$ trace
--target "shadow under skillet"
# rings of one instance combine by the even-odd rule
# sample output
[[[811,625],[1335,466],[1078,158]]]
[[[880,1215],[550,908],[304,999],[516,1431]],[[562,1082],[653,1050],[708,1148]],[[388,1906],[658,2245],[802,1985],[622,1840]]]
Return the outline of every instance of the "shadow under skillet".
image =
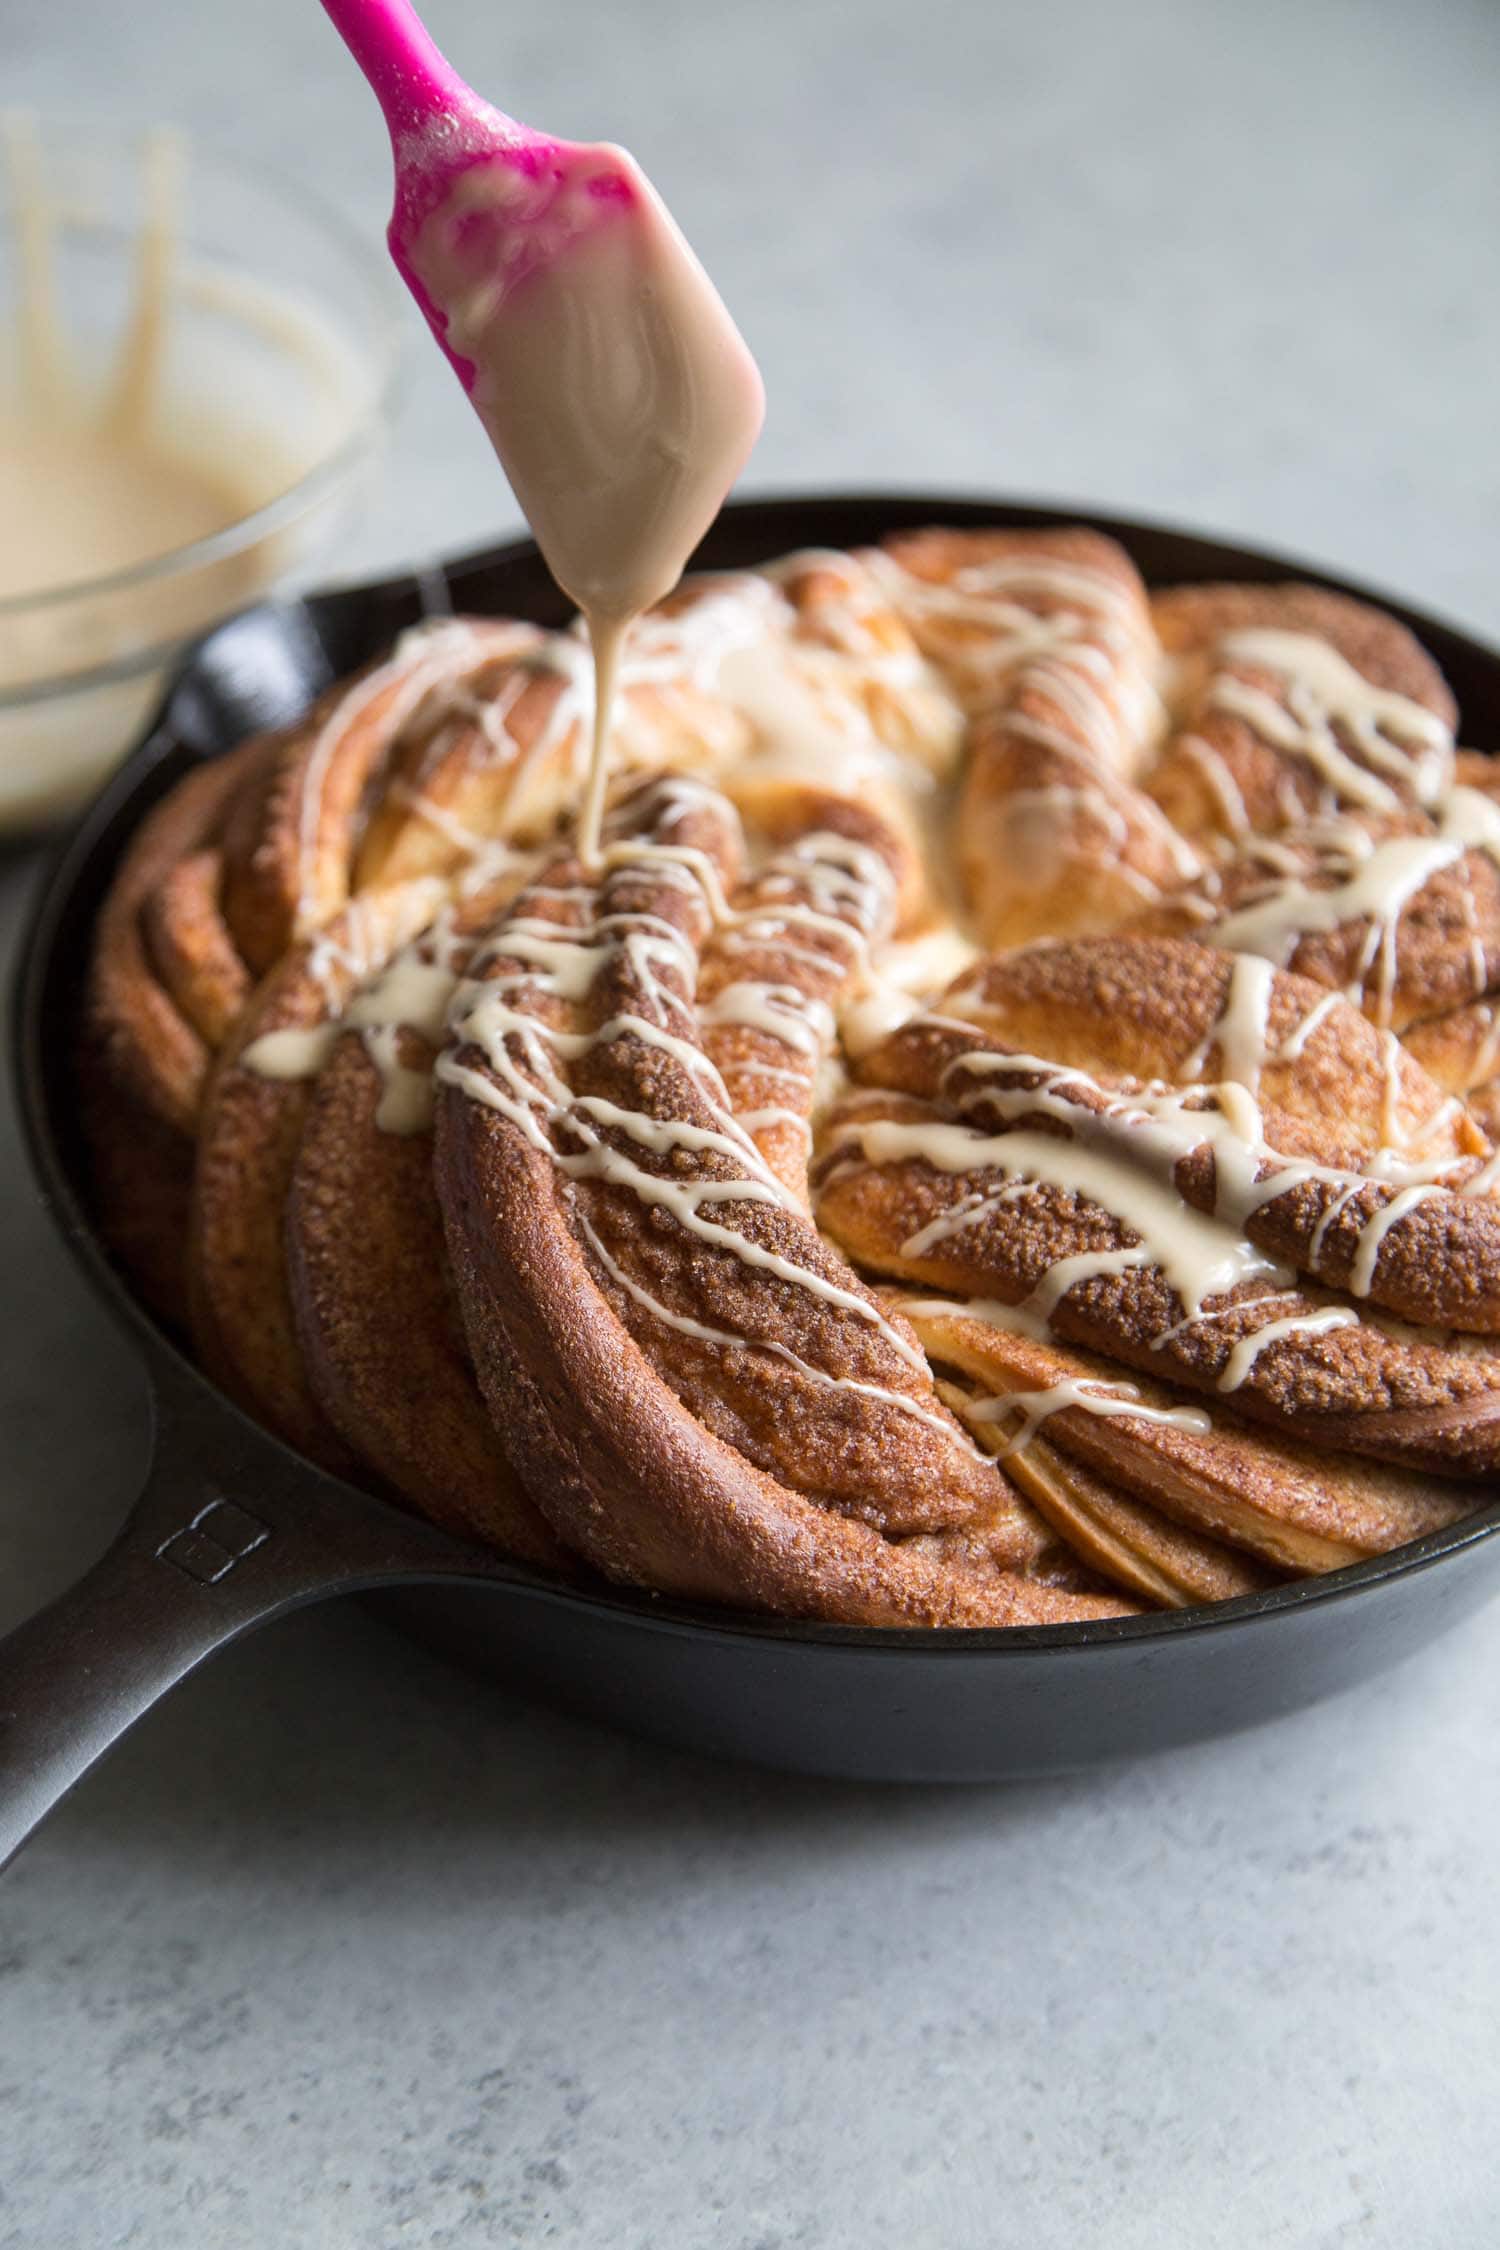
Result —
[[[1365,1767],[1372,1787],[1387,1753],[1386,1699],[1402,1697],[1408,1720],[1430,1684],[1440,1693],[1460,1653],[1427,1650],[1363,1691],[1231,1740],[1197,1744],[1083,1774],[996,1784],[900,1785],[827,1780],[724,1764],[530,1705],[407,1643],[354,1604],[335,1604],[282,1621],[227,1653],[190,1695],[170,1696],[61,1812],[7,1881],[46,1894],[59,1882],[86,1897],[154,1885],[168,1869],[187,1925],[211,1930],[214,1898],[229,1893],[273,1915],[293,1901],[363,1900],[371,1883],[386,1902],[410,1886],[414,1910],[441,1917],[477,1891],[519,1928],[566,1910],[570,1899],[618,1881],[639,1911],[650,1900],[666,1913],[707,1881],[841,1883],[894,1854],[924,1857],[980,1840],[1004,1860],[1010,1840],[1034,1853],[1049,1832],[1072,1854],[1079,1830],[1126,1833],[1133,1849],[1160,1822],[1160,1849],[1210,1849],[1229,1802],[1250,1825],[1297,1777]],[[1485,1632],[1482,1619],[1463,1629],[1465,1642]]]
[[[227,1654],[190,1696],[171,1696],[56,1819],[58,1850],[89,1848],[210,1874],[221,1857],[261,1865],[277,1882],[402,1857],[416,1869],[453,1856],[515,1873],[534,1852],[632,1858],[646,1842],[666,1853],[753,1834],[759,1850],[859,1856],[894,1831],[1005,1826],[1088,1789],[1080,1778],[984,1789],[828,1781],[727,1765],[532,1705],[419,1650],[354,1605],[338,1604],[283,1621]]]

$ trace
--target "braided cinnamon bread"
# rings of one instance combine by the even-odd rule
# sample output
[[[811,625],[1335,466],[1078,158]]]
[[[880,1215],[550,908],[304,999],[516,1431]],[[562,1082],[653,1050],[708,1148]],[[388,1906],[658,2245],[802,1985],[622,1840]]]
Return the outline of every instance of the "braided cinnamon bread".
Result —
[[[451,620],[421,629],[293,726],[188,776],[140,828],[100,914],[82,1062],[102,1219],[122,1261],[223,1387],[305,1454],[533,1564],[766,1611],[875,1624],[1045,1624],[1224,1599],[1404,1544],[1462,1516],[1500,1456],[1500,898],[1500,794],[1483,759],[1454,749],[1455,709],[1432,660],[1392,618],[1308,586],[1194,586],[1151,596],[1118,546],[1083,530],[902,535],[870,553],[803,553],[757,571],[691,581],[639,627],[626,665],[602,855],[582,862],[571,830],[593,714],[582,640],[507,621]]]

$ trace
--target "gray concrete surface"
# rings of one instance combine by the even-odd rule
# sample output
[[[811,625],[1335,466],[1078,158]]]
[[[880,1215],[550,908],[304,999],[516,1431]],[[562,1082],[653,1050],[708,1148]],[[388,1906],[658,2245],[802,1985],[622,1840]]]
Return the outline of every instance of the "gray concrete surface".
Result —
[[[248,1643],[152,1718],[42,1836],[0,1889],[0,2250],[347,2250],[556,2243],[573,2250],[951,2250],[1280,2246],[1480,2250],[1498,2240],[1497,1617],[1380,1684],[1263,1733],[1099,1777],[997,1792],[879,1793],[716,1770],[553,1718],[468,1683],[351,1611],[323,1612]],[[433,0],[431,20],[468,74],[530,119],[631,143],[679,210],[764,360],[773,410],[753,482],[976,483],[1157,510],[1323,557],[1492,630],[1500,623],[1500,454],[1497,443],[1500,16],[1491,4],[1065,0],[1044,9],[943,0],[481,9]],[[222,130],[315,179],[371,222],[385,195],[376,120],[311,0],[263,0],[246,10],[0,0],[0,97],[113,99]],[[140,1381],[31,1206],[9,1122],[0,1139],[0,1610],[20,1617],[101,1546],[144,1451]],[[515,516],[445,373],[419,361],[383,495],[349,569],[485,539]],[[29,874],[0,878],[5,930],[14,930]]]

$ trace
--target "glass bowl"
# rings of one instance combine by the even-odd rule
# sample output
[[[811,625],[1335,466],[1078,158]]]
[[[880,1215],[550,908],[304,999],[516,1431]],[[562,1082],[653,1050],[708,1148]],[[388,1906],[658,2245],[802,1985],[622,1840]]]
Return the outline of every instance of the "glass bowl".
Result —
[[[161,371],[160,420],[176,448],[231,471],[237,511],[220,529],[116,570],[0,598],[0,830],[15,832],[67,812],[91,790],[141,730],[184,648],[221,619],[309,569],[348,520],[378,461],[392,405],[399,355],[399,296],[379,251],[300,186],[174,133],[181,171]],[[100,389],[120,361],[132,316],[152,172],[146,152],[162,135],[78,116],[34,120],[38,200],[51,214],[54,312],[81,390]],[[20,389],[20,312],[25,247],[15,166],[0,186],[0,414],[12,410]],[[25,525],[0,528],[24,539]]]

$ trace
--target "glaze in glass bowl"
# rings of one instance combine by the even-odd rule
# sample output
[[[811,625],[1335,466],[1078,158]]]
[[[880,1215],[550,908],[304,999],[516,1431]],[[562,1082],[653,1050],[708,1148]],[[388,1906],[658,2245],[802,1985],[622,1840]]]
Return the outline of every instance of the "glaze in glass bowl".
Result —
[[[85,797],[139,733],[185,649],[228,615],[305,577],[348,523],[378,469],[398,375],[400,297],[377,249],[303,187],[183,137],[183,180],[161,393],[170,430],[195,452],[232,459],[245,505],[222,529],[122,569],[0,600],[0,830],[21,830],[66,813]],[[116,362],[132,306],[145,197],[147,132],[54,116],[36,121],[43,199],[52,214],[57,318],[84,389]],[[21,259],[14,181],[0,184],[0,397],[16,387]]]

